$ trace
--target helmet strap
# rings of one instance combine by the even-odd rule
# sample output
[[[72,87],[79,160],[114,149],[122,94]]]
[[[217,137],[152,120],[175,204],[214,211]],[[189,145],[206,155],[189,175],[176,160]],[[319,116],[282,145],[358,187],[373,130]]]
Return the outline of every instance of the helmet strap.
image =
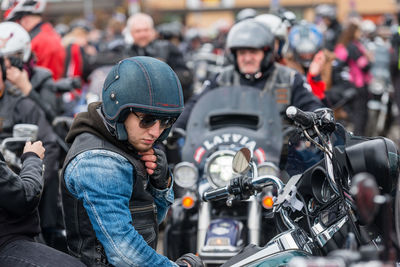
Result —
[[[121,141],[127,141],[128,139],[127,133],[126,130],[124,123],[117,122],[116,125],[116,138]]]

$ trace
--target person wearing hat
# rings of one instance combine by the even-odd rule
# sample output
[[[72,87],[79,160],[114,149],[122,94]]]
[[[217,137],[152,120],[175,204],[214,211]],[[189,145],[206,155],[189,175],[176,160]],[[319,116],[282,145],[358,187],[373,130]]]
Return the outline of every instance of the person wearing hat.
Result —
[[[316,7],[315,11],[317,16],[320,20],[318,24],[324,29],[323,32],[324,38],[323,47],[330,51],[334,51],[336,45],[342,32],[342,26],[337,18],[337,11],[335,6],[327,4],[321,4]]]
[[[88,266],[202,266],[201,262],[194,254],[186,254],[174,262],[155,252],[158,236],[158,228],[174,198],[172,187],[173,181],[164,152],[157,147],[157,143],[166,138],[173,124],[184,108],[182,89],[176,74],[166,63],[151,57],[131,57],[118,62],[108,74],[104,83],[102,93],[102,101],[89,104],[88,111],[77,115],[65,140],[72,145],[66,157],[62,172],[62,189],[68,245],[71,254],[79,258]]]
[[[227,38],[226,47],[231,64],[225,67],[212,79],[203,85],[205,89],[199,94],[194,96],[186,103],[184,111],[174,126],[176,128],[186,129],[187,123],[193,108],[196,104],[198,100],[211,90],[225,86],[238,86],[253,87],[269,93],[275,98],[279,110],[284,120],[286,108],[292,105],[306,111],[311,111],[325,106],[312,93],[309,85],[303,76],[296,71],[280,64],[276,62],[275,53],[275,37],[271,30],[263,22],[253,18],[249,18],[235,24],[230,30]]]

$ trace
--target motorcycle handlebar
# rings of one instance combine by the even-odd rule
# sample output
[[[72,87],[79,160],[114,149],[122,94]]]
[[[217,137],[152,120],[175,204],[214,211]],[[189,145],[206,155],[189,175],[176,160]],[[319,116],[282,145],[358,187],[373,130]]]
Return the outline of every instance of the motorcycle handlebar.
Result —
[[[213,200],[217,200],[222,199],[228,197],[229,193],[229,186],[224,186],[226,187],[219,188],[214,190],[208,191],[203,194],[203,200],[207,202],[208,201]]]
[[[257,177],[248,181],[246,177],[241,177],[241,179],[246,179],[244,183],[239,183],[243,185],[238,187],[238,183],[234,183],[234,185],[231,184],[221,188],[218,188],[214,190],[208,191],[203,194],[203,201],[217,200],[226,198],[230,195],[237,195],[250,193],[251,194],[255,194],[259,190],[260,190],[266,186],[273,184],[277,187],[278,192],[282,190],[284,186],[283,182],[279,178],[275,176],[269,175]]]
[[[302,126],[306,128],[309,128],[313,126],[315,121],[315,114],[311,112],[305,112],[293,106],[291,106],[286,109],[286,114],[288,117]]]
[[[0,144],[1,149],[2,148],[6,148],[8,143],[24,143],[31,140],[31,138],[29,137],[9,137],[4,139],[3,139]]]

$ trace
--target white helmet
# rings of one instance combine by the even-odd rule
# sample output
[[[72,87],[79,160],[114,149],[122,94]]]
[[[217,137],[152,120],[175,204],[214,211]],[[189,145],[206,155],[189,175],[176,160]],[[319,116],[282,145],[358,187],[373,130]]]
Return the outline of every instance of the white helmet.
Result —
[[[241,10],[240,10],[236,16],[236,23],[242,21],[246,19],[253,18],[257,15],[257,11],[255,9],[251,8],[246,8]]]
[[[28,62],[31,52],[31,46],[30,44],[31,40],[29,35],[23,27],[18,24],[14,22],[2,22],[0,25],[0,57],[12,55],[19,53],[21,53],[21,58],[23,62]]]
[[[2,10],[6,10],[5,14],[4,15],[4,19],[8,21],[11,20],[15,20],[19,18],[17,17],[23,14],[41,14],[44,12],[46,5],[46,0],[3,0],[1,6]]]
[[[337,19],[336,18],[337,14],[336,9],[336,7],[332,5],[326,4],[319,4],[315,9],[316,14],[321,17],[325,17],[330,19],[331,20]]]
[[[288,32],[288,26],[282,18],[278,16],[271,14],[263,14],[256,16],[254,19],[262,23],[270,29],[271,31],[275,36],[277,38],[281,40],[285,40],[287,38]]]
[[[375,33],[377,29],[376,25],[372,20],[366,19],[361,22],[361,31],[367,35]]]

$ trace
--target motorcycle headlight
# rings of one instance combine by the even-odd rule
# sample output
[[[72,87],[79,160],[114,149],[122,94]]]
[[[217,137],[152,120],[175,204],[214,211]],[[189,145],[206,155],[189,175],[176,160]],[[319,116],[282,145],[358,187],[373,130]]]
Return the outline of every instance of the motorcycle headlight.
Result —
[[[374,78],[370,83],[370,85],[368,87],[369,91],[373,94],[377,95],[381,95],[384,91],[385,89],[385,85],[384,81],[383,81],[379,79]]]
[[[279,169],[274,163],[270,162],[262,162],[264,163],[260,163],[257,167],[258,172],[258,176],[272,175],[275,176],[279,177]]]
[[[183,188],[189,188],[195,185],[198,179],[198,171],[194,164],[193,164],[189,162],[180,162],[174,167],[174,171],[173,171],[175,183],[179,186]]]
[[[232,163],[235,153],[229,150],[224,150],[222,151],[218,151],[212,154],[208,159],[205,166],[205,170],[208,180],[212,187],[216,188],[224,186],[228,184],[230,180],[236,176],[236,175],[233,171],[232,167]]]

